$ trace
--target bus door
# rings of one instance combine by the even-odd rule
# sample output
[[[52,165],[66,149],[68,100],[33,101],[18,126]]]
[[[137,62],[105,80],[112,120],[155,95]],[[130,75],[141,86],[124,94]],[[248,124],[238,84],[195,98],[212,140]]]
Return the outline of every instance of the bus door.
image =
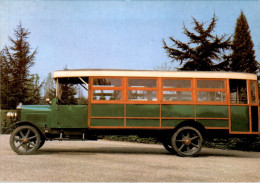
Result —
[[[258,111],[257,88],[256,81],[244,80],[234,79],[230,79],[229,81],[230,93],[230,102],[231,126],[231,130],[229,130],[233,133],[248,133],[257,132],[258,130]]]

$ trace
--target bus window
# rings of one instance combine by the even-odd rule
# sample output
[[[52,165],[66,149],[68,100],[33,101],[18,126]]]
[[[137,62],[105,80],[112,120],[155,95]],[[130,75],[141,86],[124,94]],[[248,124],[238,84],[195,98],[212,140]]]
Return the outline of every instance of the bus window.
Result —
[[[163,88],[191,88],[191,80],[180,80],[168,79],[164,79],[163,82]]]
[[[122,83],[122,78],[116,78],[98,77],[94,77],[93,80],[92,97],[93,101],[121,101],[122,99],[123,94],[122,89],[123,84]]]
[[[240,104],[247,104],[247,91],[246,80],[230,79],[230,99],[231,103]]]
[[[226,102],[226,96],[225,85],[225,81],[223,80],[197,80],[197,101],[200,102]]]
[[[224,81],[225,80],[197,80],[197,88],[225,88]]]
[[[192,101],[192,97],[191,80],[189,79],[163,79],[163,101]]]
[[[122,87],[122,79],[120,78],[94,78],[93,81],[93,87]]]
[[[141,87],[152,88],[156,88],[157,86],[157,84],[156,79],[129,79],[128,82],[128,87]]]
[[[122,100],[122,91],[118,90],[93,90],[93,100]]]
[[[153,91],[141,90],[129,90],[128,93],[128,100],[143,101],[157,101],[157,91]]]
[[[192,101],[192,92],[190,91],[163,91],[163,100],[166,101]]]
[[[211,92],[207,91],[203,92],[204,91],[200,91],[197,93],[198,97],[198,101],[216,102],[225,102],[226,100],[225,92]]]

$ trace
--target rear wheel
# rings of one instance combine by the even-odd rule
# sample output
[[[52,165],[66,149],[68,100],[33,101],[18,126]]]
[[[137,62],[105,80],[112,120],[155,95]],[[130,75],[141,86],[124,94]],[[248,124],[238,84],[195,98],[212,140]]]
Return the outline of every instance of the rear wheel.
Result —
[[[41,139],[39,132],[35,128],[31,126],[25,125],[26,126],[21,126],[15,129],[12,133],[10,137],[10,145],[13,151],[21,155],[27,155],[34,154],[38,149],[40,145]]]
[[[201,134],[200,131],[193,127],[187,126],[186,126],[178,129],[173,135],[171,140],[173,149],[176,151],[178,155],[183,156],[196,156],[200,151],[202,147],[202,143],[203,139]]]

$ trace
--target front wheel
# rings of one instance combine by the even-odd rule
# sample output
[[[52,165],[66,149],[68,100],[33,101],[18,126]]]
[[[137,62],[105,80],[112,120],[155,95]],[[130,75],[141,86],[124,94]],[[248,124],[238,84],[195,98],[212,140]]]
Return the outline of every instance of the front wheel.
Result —
[[[172,144],[172,146],[179,156],[196,156],[200,151],[202,147],[202,143],[203,139],[201,134],[200,131],[193,127],[187,126],[186,126],[178,129],[173,135],[171,140]]]
[[[10,145],[13,151],[21,155],[27,155],[34,154],[38,149],[40,145],[41,139],[39,132],[33,127],[32,126],[24,125],[26,126],[21,126],[15,129],[12,133],[10,137]]]

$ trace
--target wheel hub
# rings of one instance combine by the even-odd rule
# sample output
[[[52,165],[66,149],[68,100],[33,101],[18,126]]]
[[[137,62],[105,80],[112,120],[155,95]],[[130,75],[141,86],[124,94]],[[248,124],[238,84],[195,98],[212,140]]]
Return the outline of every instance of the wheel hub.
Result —
[[[191,142],[190,138],[186,138],[188,139],[185,139],[184,143],[186,144],[184,145],[190,145],[191,143]]]
[[[28,138],[24,138],[26,139],[22,139],[24,140],[21,142],[26,143],[29,141]]]

